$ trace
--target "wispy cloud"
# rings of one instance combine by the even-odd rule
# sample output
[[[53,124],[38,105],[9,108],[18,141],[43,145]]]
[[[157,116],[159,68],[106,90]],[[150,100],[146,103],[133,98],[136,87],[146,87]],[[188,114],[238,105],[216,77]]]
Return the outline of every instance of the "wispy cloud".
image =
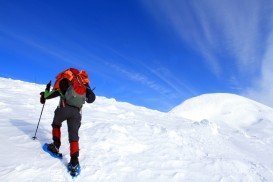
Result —
[[[273,107],[273,57],[273,32],[272,32],[269,38],[266,43],[266,48],[263,60],[262,61],[261,71],[261,75],[259,78],[255,79],[253,86],[247,89],[244,93],[247,96],[263,103],[269,106]],[[273,31],[273,26],[272,25],[272,29]]]
[[[82,63],[78,58],[78,57],[68,52],[63,49],[57,48],[59,47],[54,47],[53,44],[49,45],[50,44],[43,43],[40,41],[35,40],[34,38],[30,38],[29,36],[24,36],[20,34],[14,33],[13,31],[5,30],[4,28],[0,27],[0,33],[4,34],[9,37],[16,40],[18,43],[18,41],[23,43],[24,44],[36,49],[45,54],[50,56],[54,57],[63,62],[70,63],[68,64],[74,65],[76,61],[77,63],[82,65]]]
[[[34,38],[30,35],[23,35],[20,33],[15,32],[0,26],[0,34],[4,35],[11,40],[15,40],[14,42],[18,43],[19,42],[30,47],[32,50],[32,52],[40,52],[50,57],[55,58],[55,60],[62,63],[66,63],[66,66],[75,66],[79,68],[84,68],[86,69],[90,67],[89,65],[91,65],[92,72],[99,74],[104,77],[107,76],[101,72],[102,68],[99,70],[93,69],[95,65],[100,65],[106,63],[107,61],[101,57],[93,53],[82,45],[76,42],[73,42],[69,40],[62,40],[62,44],[61,42],[58,46],[55,42],[46,43],[40,39]],[[41,62],[35,59],[32,61]]]
[[[221,54],[227,54],[236,62],[238,70],[242,72],[249,72],[253,71],[259,63],[260,55],[258,51],[261,45],[259,41],[261,41],[259,31],[261,14],[263,13],[263,2],[251,0],[235,1],[225,0],[219,1],[215,0],[201,1],[184,1],[176,0],[172,1],[166,0],[160,1],[143,1],[147,9],[153,13],[158,20],[166,23],[171,26],[176,33],[180,36],[182,40],[186,42],[204,57],[204,60],[208,67],[215,75],[219,76],[222,74],[223,70],[221,62]]]
[[[183,83],[181,78],[177,78],[177,77],[173,75],[169,69],[165,67],[160,67],[153,69],[155,68],[150,68],[146,66],[145,66],[149,71],[157,77],[169,87],[172,89],[181,96],[185,95],[185,93],[189,93],[192,95],[196,95],[196,91],[188,85],[184,83]]]
[[[180,37],[182,41],[187,43],[191,47],[202,55],[207,66],[216,76],[221,77],[224,75],[229,78],[225,79],[230,82],[230,86],[236,89],[243,94],[269,105],[273,107],[273,52],[273,31],[272,16],[273,1],[267,1],[245,0],[238,1],[234,0],[223,0],[219,1],[215,0],[199,1],[162,0],[158,1],[154,0],[148,1],[143,0],[144,7],[160,22],[168,25]],[[232,68],[226,68],[227,62],[224,61],[229,61],[228,65],[232,65]],[[227,69],[230,73],[226,73]],[[248,88],[244,87],[248,84]],[[244,80],[237,79],[244,78]]]
[[[113,63],[107,62],[106,65],[112,68],[117,72],[132,80],[142,84],[150,88],[163,95],[168,95],[172,92],[167,88],[166,88],[163,86],[150,79],[146,76],[145,75],[134,71],[130,71],[118,65]]]
[[[183,79],[179,78],[179,79],[165,66],[161,64],[161,61],[157,61],[155,65],[153,66],[152,66],[146,63],[150,61],[148,61],[136,60],[125,55],[112,48],[108,47],[108,49],[112,51],[115,54],[131,65],[135,65],[139,66],[144,70],[148,71],[149,75],[150,76],[152,76],[156,77],[159,82],[161,82],[166,86],[163,86],[158,83],[156,84],[161,88],[165,88],[164,90],[168,90],[168,96],[172,95],[175,98],[181,98],[181,96],[190,95],[188,94],[195,95],[196,95],[196,90],[184,82]],[[149,86],[150,85],[146,83],[151,83],[151,82],[155,83],[157,81],[146,81],[148,80],[148,76],[144,76],[143,72],[141,77],[145,77],[146,82],[143,82],[144,84]],[[128,74],[132,74],[132,72],[130,72],[126,70],[121,71],[120,69],[122,68],[118,67],[118,69],[115,69],[123,73]],[[133,73],[134,74],[128,77],[134,77],[134,75],[138,75],[141,73]],[[139,81],[143,81],[143,79],[135,79],[133,80]],[[158,90],[162,90],[163,89],[156,89]],[[161,95],[163,92],[160,91]],[[113,66],[116,67],[117,65]],[[172,90],[171,92],[169,91]]]

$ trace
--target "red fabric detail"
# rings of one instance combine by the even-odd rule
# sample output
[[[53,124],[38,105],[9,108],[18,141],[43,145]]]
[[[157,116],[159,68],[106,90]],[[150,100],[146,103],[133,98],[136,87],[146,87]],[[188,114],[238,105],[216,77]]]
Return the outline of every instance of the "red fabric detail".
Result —
[[[86,71],[85,70],[81,70],[79,74],[80,77],[84,85],[85,84],[89,84],[90,82],[88,78],[88,75]]]
[[[78,69],[74,68],[70,68],[60,73],[56,76],[56,80],[53,88],[55,89],[53,90],[59,90],[59,82],[63,79],[65,78],[69,80],[70,81],[72,81],[74,90],[79,94],[83,95],[86,91],[86,89],[84,85],[90,83],[87,72],[83,70],[79,71]],[[75,81],[77,85],[75,85],[74,87]]]
[[[53,137],[55,137],[59,139],[61,138],[61,132],[60,128],[54,128],[53,127],[52,132]]]
[[[78,69],[74,68],[70,68],[67,70],[70,70],[74,75],[78,75],[80,72]]]
[[[76,76],[72,81],[73,82],[73,86],[72,84],[74,91],[75,89],[75,92],[81,95],[85,94],[86,92],[86,87],[82,82],[80,77]]]
[[[70,143],[70,155],[72,155],[76,153],[77,152],[79,152],[79,145],[78,141],[73,141],[71,142]]]

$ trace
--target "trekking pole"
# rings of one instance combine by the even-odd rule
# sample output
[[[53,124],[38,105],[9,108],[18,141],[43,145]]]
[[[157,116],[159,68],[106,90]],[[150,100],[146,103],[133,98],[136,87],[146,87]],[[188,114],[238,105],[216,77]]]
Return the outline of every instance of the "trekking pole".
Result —
[[[45,102],[42,107],[42,108],[39,119],[35,133],[36,134],[32,137],[34,141],[37,137],[36,136],[39,125],[44,108],[45,104]],[[51,81],[47,84],[47,85],[45,90],[49,92],[50,91]]]
[[[41,118],[44,108],[45,104],[43,104],[42,108],[39,119],[35,133],[34,137],[32,137],[34,141],[37,137],[36,136],[36,135],[39,125]]]

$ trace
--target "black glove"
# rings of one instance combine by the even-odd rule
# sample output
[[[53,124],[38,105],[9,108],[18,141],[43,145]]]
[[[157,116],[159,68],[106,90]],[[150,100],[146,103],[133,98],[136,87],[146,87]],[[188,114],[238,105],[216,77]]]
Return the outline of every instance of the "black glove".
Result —
[[[96,97],[94,93],[91,89],[87,89],[86,92],[86,102],[89,103],[93,103],[95,101]]]
[[[41,92],[40,95],[40,102],[41,104],[45,104],[46,99],[44,97],[44,92]]]
[[[44,93],[46,92],[41,92],[40,95],[40,102],[41,104],[45,104],[46,98],[45,100]],[[50,90],[51,85],[51,81],[46,85],[46,89],[45,90],[49,92]]]

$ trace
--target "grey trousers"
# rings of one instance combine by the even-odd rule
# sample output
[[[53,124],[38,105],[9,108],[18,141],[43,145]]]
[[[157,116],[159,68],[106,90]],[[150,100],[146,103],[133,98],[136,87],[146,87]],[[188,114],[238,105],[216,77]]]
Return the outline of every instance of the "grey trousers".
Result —
[[[52,125],[54,127],[61,127],[63,121],[67,120],[68,130],[69,138],[69,142],[74,141],[79,141],[79,136],[78,134],[81,123],[81,119],[82,117],[79,109],[74,107],[68,106],[64,107],[58,107],[55,111],[55,113]]]

